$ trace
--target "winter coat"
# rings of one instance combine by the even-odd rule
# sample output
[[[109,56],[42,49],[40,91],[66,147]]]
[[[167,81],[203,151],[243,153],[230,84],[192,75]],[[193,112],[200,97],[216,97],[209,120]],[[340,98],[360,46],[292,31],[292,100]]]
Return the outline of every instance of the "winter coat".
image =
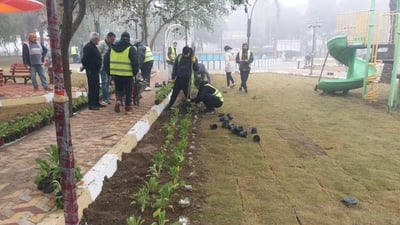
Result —
[[[110,50],[108,51],[104,57],[104,61],[103,64],[104,68],[108,75],[109,73],[110,75],[110,55],[111,49],[112,49],[117,52],[123,52],[126,48],[131,47],[129,51],[129,58],[131,62],[132,70],[133,74],[131,75],[136,76],[139,70],[139,64],[137,52],[136,47],[132,46],[129,42],[123,41],[118,41],[116,44],[112,45],[111,46]]]
[[[236,68],[236,65],[234,53],[232,49],[225,51],[225,72],[234,72]]]
[[[96,45],[91,41],[84,46],[83,51],[83,56],[81,60],[82,64],[87,70],[96,71],[100,71],[102,63],[102,58],[100,53]]]

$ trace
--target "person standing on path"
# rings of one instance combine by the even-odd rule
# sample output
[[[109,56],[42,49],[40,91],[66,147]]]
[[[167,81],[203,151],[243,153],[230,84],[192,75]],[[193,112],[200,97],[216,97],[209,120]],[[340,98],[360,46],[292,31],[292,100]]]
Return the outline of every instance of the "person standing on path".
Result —
[[[194,72],[199,70],[198,61],[193,52],[188,46],[185,46],[181,54],[177,56],[175,61],[172,74],[172,79],[176,81],[174,81],[173,91],[171,96],[170,101],[166,108],[168,109],[172,107],[175,102],[177,97],[181,90],[183,91],[186,98],[190,100],[190,92],[192,80],[194,76]]]
[[[225,70],[226,74],[227,88],[232,88],[236,86],[235,82],[232,76],[232,74],[235,70],[235,67],[236,65],[234,53],[231,47],[227,45],[224,47],[225,53]],[[231,83],[233,84],[230,84]]]
[[[139,65],[142,77],[146,83],[146,88],[143,90],[147,91],[151,91],[152,90],[150,86],[151,71],[153,66],[153,62],[154,60],[151,48],[140,41],[139,41],[134,45],[137,49],[139,61]]]
[[[120,112],[121,102],[124,95],[125,97],[125,111],[127,112],[132,110],[132,87],[133,77],[136,76],[139,70],[139,64],[137,52],[135,47],[130,44],[130,36],[128,32],[123,32],[119,41],[115,44],[111,46],[110,50],[105,55],[103,64],[105,69],[107,73],[114,77],[115,86],[116,94],[116,103],[114,109],[115,112]]]
[[[241,78],[241,84],[239,89],[241,92],[243,88],[246,93],[247,93],[248,89],[247,88],[247,82],[250,71],[251,70],[250,65],[254,60],[254,58],[252,52],[248,49],[248,45],[247,43],[243,43],[242,46],[242,48],[236,57],[236,63],[240,64],[239,65],[239,69]]]
[[[168,74],[170,81],[172,78],[172,73],[176,57],[177,57],[176,46],[177,48],[177,41],[173,41],[173,44],[168,48],[167,53],[167,57],[166,61],[168,65],[168,70],[169,74]]]
[[[49,88],[44,72],[43,63],[48,50],[45,46],[37,42],[37,37],[35,33],[30,33],[28,37],[28,41],[23,44],[23,52],[22,50],[23,63],[26,67],[30,69],[32,84],[35,91],[39,90],[38,85],[36,78],[36,73],[38,73],[42,85],[45,91],[53,91]]]
[[[99,103],[99,97],[100,83],[99,77],[99,73],[101,68],[102,62],[102,58],[100,53],[96,45],[99,43],[99,34],[93,31],[90,35],[90,41],[85,45],[83,49],[82,64],[81,71],[85,70],[87,78],[88,86],[88,100],[89,110],[99,110],[100,107],[105,107],[105,105]]]
[[[104,70],[104,66],[103,65],[100,71],[101,81],[102,94],[102,98],[103,104],[111,104],[109,95],[110,75]],[[106,39],[99,42],[98,48],[101,55],[103,60],[106,53],[107,53],[110,48],[110,46],[114,43],[116,35],[112,32],[110,32],[106,35]]]

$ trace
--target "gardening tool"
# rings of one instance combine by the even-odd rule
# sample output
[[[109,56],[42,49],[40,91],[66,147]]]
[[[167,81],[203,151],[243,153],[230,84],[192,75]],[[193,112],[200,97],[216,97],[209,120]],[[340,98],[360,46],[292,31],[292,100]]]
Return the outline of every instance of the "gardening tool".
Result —
[[[211,124],[210,127],[211,130],[216,130],[218,126],[216,125],[218,124]]]
[[[317,89],[317,86],[318,85],[320,81],[325,67],[327,61],[328,55],[329,57],[329,52],[328,52],[325,58],[321,71],[318,81],[317,85],[316,84],[314,90],[315,91],[317,91],[318,87]]]

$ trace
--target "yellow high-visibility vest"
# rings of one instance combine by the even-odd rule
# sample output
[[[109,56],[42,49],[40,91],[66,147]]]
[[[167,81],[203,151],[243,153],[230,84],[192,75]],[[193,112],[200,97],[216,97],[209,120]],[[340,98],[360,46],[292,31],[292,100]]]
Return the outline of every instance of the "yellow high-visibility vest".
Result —
[[[212,94],[215,96],[220,99],[221,102],[224,102],[221,92],[217,89],[211,85],[210,84],[206,84],[203,86],[207,86],[212,88],[216,91]]]
[[[247,55],[246,53],[247,57],[247,60],[251,59],[250,58],[250,52],[251,51],[247,50]],[[243,51],[241,50],[239,54],[240,60],[242,60]]]
[[[171,46],[170,49],[171,47],[171,52],[169,56],[167,56],[167,60],[168,59],[167,61],[170,59],[170,57],[173,62],[177,56],[176,51],[176,49],[175,48]]]
[[[151,61],[155,60],[154,59],[152,53],[151,48],[147,46],[145,46],[146,52],[145,50],[145,54],[144,63]]]
[[[78,49],[75,45],[74,47],[71,47],[71,55],[77,55],[78,53]]]
[[[128,47],[122,52],[117,52],[113,49],[111,49],[110,54],[110,73],[111,75],[122,76],[133,76],[133,70],[130,59],[129,58],[130,47]]]

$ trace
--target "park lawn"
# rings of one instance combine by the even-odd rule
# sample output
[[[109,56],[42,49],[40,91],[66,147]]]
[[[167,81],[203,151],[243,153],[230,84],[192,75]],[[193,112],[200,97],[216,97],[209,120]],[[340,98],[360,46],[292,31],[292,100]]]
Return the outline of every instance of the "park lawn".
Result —
[[[380,98],[377,103],[367,103],[361,100],[361,89],[352,91],[347,96],[327,96],[313,90],[316,83],[316,78],[271,74],[251,74],[248,84],[250,93],[239,92],[237,87],[224,94],[225,103],[218,113],[232,113],[234,118],[231,122],[246,128],[257,127],[261,140],[259,144],[252,141],[251,135],[246,139],[235,136],[225,129],[221,129],[217,116],[206,115],[201,122],[199,136],[201,169],[206,172],[208,179],[202,186],[207,193],[206,203],[194,219],[205,224],[232,225],[303,224],[400,224],[400,144],[398,140],[400,123],[400,114],[394,111],[392,115],[385,113],[389,86],[381,84],[377,87]],[[359,200],[359,205],[350,207],[343,205],[340,201],[347,196],[352,196]],[[213,75],[214,85],[222,91],[225,84],[225,77],[221,75]],[[217,122],[219,126],[218,130],[210,130],[209,125]],[[239,81],[237,74],[234,80]]]

